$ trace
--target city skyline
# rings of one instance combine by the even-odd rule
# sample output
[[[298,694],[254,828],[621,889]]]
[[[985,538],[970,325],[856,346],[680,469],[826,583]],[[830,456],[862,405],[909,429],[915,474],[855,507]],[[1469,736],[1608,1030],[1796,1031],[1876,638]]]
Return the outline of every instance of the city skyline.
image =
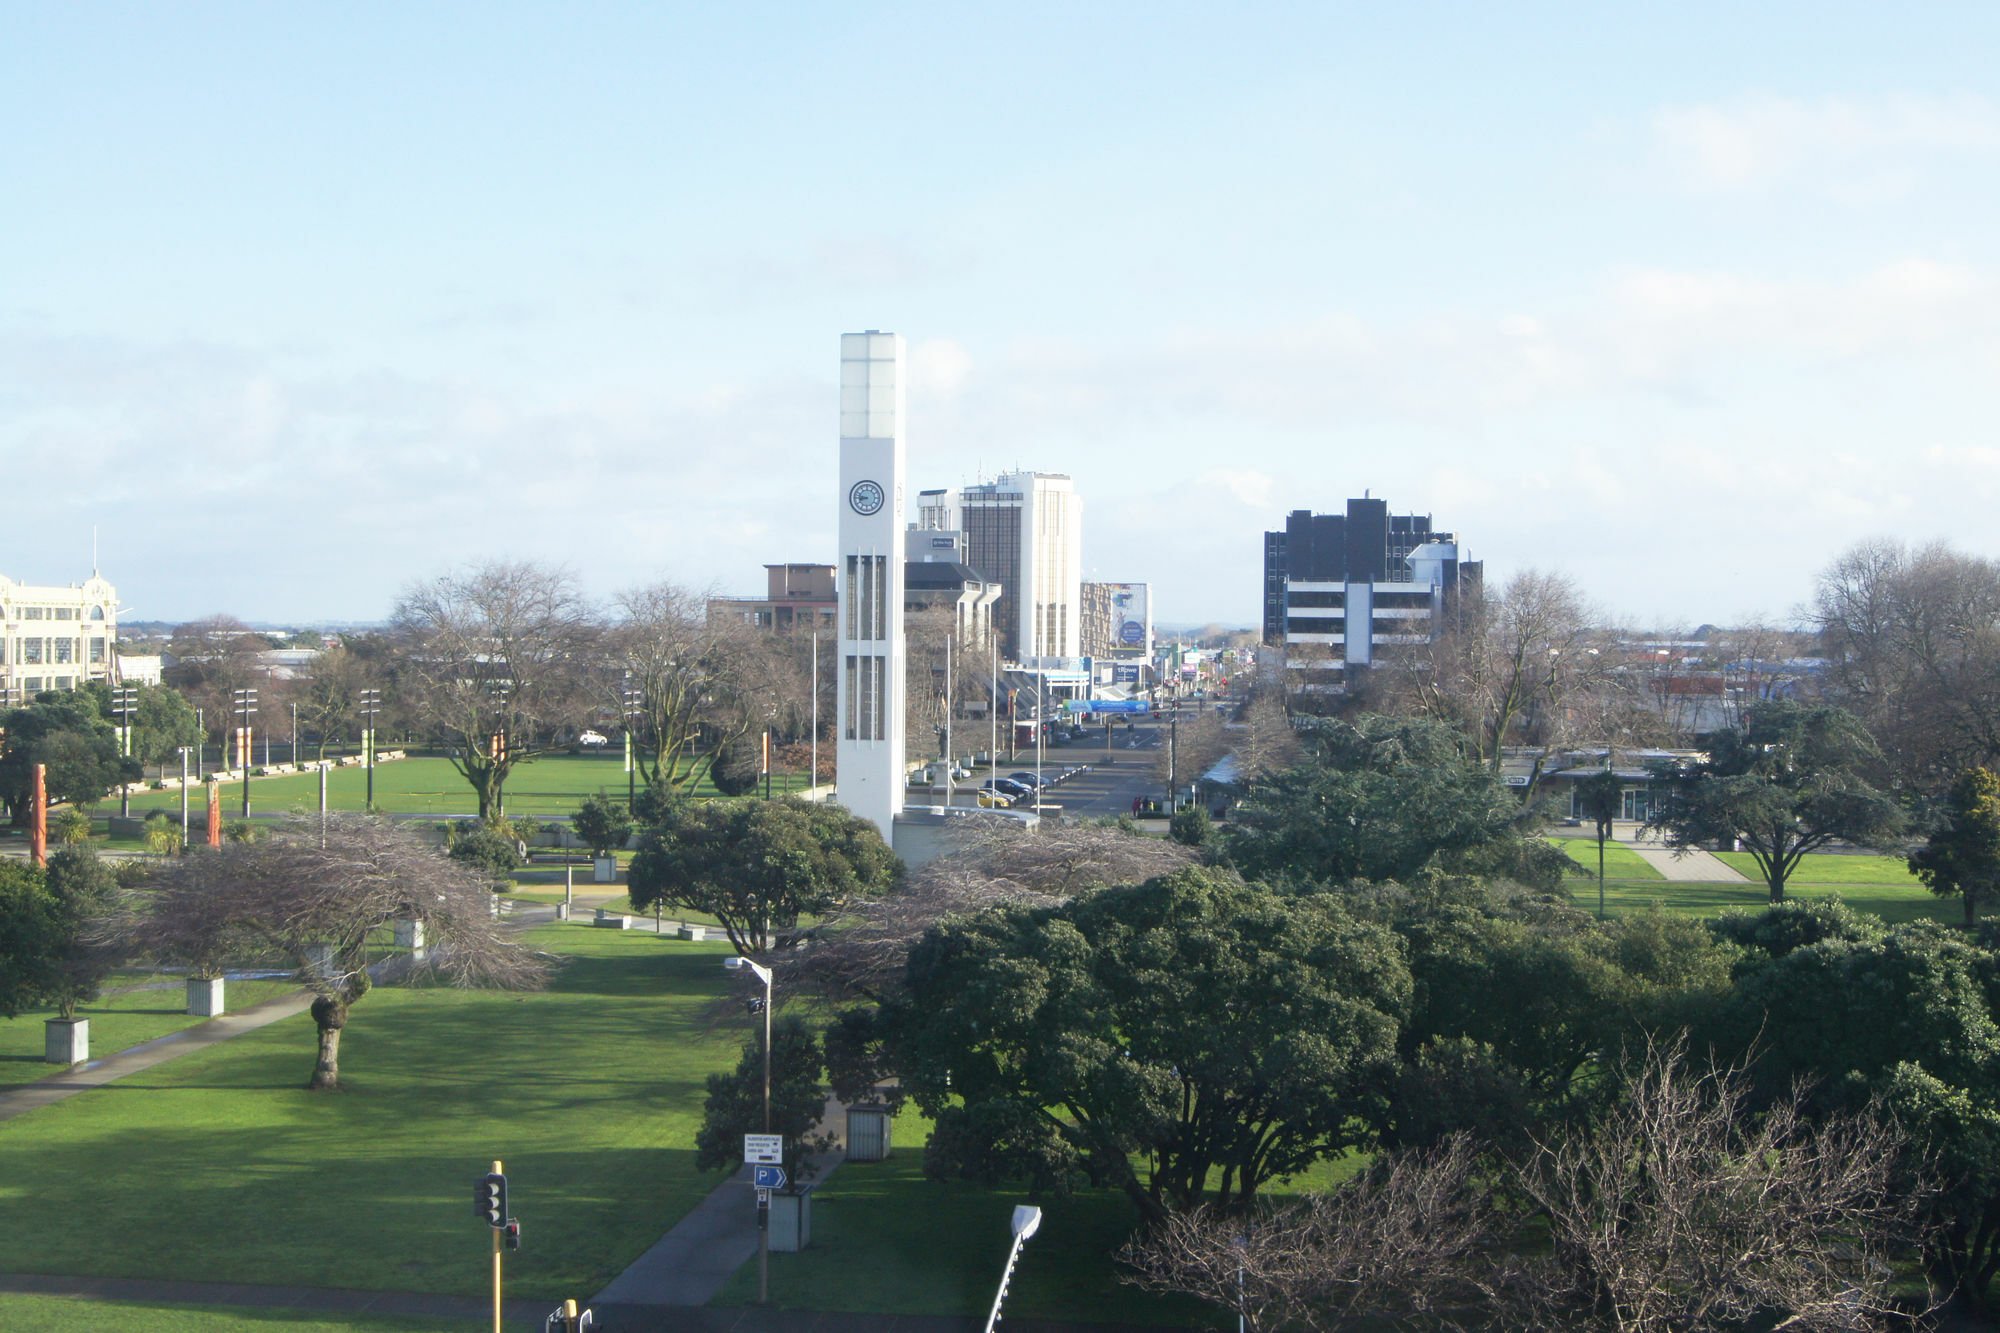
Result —
[[[14,493],[0,573],[42,585],[88,578],[91,528],[134,619],[379,620],[408,583],[499,554],[568,564],[600,596],[659,577],[729,588],[748,564],[832,557],[829,339],[850,328],[896,328],[909,338],[912,484],[953,486],[1018,467],[1070,474],[1090,510],[1082,577],[1150,582],[1164,622],[1257,624],[1262,531],[1367,490],[1448,520],[1493,581],[1530,566],[1567,572],[1606,611],[1654,626],[1788,616],[1843,548],[1878,534],[2000,555],[1984,521],[2000,487],[2000,450],[1987,439],[2000,337],[1993,159],[2000,151],[2000,90],[1983,56],[2000,15],[1966,4],[1895,17],[1799,5],[1611,15],[1575,4],[1496,14],[1416,7],[1375,15],[1306,7],[847,11],[812,22],[775,5],[692,13],[613,5],[564,16],[515,5],[333,14],[224,5],[197,12],[11,6],[0,114],[24,130],[0,146],[11,206],[0,219],[0,445]]]

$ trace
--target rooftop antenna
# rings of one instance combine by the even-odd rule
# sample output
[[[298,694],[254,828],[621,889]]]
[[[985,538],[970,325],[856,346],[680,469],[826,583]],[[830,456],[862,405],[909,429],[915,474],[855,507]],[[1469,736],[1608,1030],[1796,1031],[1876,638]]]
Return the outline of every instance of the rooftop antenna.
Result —
[[[92,532],[92,561],[93,577],[97,577],[99,572],[98,563],[98,530],[97,525],[93,525]]]

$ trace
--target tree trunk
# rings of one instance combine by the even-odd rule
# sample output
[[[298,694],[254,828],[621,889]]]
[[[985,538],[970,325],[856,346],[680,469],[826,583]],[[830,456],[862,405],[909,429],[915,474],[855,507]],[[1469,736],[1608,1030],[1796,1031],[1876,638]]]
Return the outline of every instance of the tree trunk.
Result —
[[[347,1022],[348,1004],[322,995],[314,1000],[311,1011],[318,1030],[318,1057],[312,1077],[308,1085],[310,1090],[330,1090],[338,1088],[338,1055],[341,1031]]]

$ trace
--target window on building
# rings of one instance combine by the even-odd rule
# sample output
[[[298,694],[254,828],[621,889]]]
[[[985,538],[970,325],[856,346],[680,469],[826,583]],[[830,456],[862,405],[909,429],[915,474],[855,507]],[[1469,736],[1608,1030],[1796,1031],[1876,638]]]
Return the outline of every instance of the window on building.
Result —
[[[102,638],[91,638],[90,643],[90,663],[95,664],[102,664],[105,660],[106,640]]]
[[[68,621],[76,618],[76,609],[68,607],[53,608],[53,619],[60,621]]]
[[[74,677],[64,676],[53,678],[52,687],[57,690],[73,690],[75,683]]]
[[[21,642],[21,661],[25,664],[41,664],[43,660],[43,638],[23,638]]]
[[[21,618],[25,620],[40,620],[44,618],[44,607],[24,607],[20,611]]]
[[[25,677],[23,683],[24,691],[31,695],[45,689],[45,680],[41,677]]]
[[[94,621],[102,621],[106,619],[105,609],[101,606],[91,607],[91,619]]]
[[[74,660],[74,641],[66,637],[52,640],[54,652],[53,660],[57,664],[71,664]]]

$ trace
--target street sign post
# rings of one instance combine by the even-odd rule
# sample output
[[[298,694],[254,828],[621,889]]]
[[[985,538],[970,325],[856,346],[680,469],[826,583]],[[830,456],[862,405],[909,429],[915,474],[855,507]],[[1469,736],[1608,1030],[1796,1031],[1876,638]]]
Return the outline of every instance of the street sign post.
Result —
[[[787,1177],[785,1172],[781,1166],[758,1165],[754,1169],[754,1186],[761,1191],[780,1189],[785,1185]]]
[[[762,1134],[746,1133],[744,1137],[743,1159],[747,1164],[781,1166],[783,1162],[783,1136],[776,1134]]]

